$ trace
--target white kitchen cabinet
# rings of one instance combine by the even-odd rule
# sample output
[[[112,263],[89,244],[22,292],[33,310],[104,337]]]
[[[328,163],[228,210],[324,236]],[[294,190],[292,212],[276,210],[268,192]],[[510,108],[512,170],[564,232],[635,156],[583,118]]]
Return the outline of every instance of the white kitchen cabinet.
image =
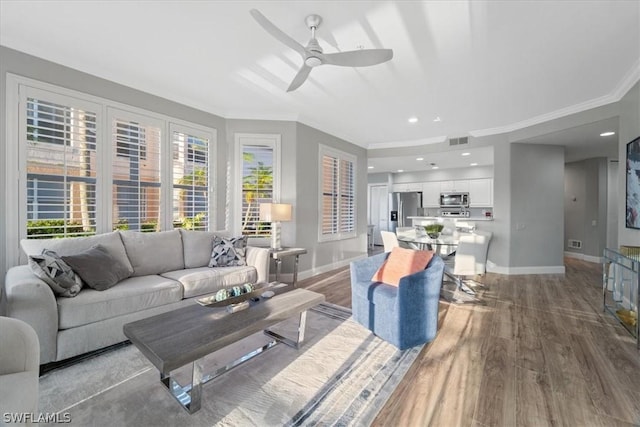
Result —
[[[405,192],[422,191],[422,183],[401,183],[397,184],[393,184],[392,187],[392,191],[395,192]]]
[[[406,191],[412,192],[413,191],[418,191],[418,192],[423,190],[423,183],[419,182],[414,182],[416,183],[407,183],[406,186]]]
[[[489,178],[485,178],[483,179],[472,179],[468,181],[469,187],[470,207],[493,207],[493,179]]]
[[[469,180],[452,180],[448,181],[440,181],[440,192],[469,192]]]
[[[393,184],[392,187],[392,191],[395,192],[404,192],[408,191],[407,188],[407,184]]]
[[[423,207],[439,207],[440,202],[441,182],[439,181],[434,181],[432,182],[425,182],[422,184],[423,200]]]

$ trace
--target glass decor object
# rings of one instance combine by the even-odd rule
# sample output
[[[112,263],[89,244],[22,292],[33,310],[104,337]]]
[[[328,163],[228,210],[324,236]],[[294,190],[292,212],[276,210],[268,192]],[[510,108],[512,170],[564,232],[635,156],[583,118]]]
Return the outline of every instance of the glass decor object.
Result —
[[[638,321],[638,308],[640,304],[639,293],[640,247],[621,246],[620,250],[605,248],[603,255],[603,308],[617,319],[636,339],[637,348],[640,349],[640,325]]]

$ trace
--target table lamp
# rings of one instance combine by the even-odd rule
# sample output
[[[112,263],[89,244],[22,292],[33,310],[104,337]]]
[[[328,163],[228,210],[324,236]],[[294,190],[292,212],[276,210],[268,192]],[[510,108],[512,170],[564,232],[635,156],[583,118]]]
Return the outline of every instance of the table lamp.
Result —
[[[285,221],[291,221],[292,217],[292,204],[270,203],[261,203],[259,216],[261,221],[270,222],[271,224],[271,249],[278,250],[282,249],[281,244],[281,235],[280,222]]]

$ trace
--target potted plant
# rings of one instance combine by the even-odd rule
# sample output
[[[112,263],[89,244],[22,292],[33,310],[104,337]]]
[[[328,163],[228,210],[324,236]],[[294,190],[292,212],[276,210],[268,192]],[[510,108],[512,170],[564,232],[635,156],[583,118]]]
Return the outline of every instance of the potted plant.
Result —
[[[424,226],[426,232],[429,237],[434,238],[438,238],[440,234],[444,227],[442,224],[436,224],[438,223],[434,224],[431,224]]]

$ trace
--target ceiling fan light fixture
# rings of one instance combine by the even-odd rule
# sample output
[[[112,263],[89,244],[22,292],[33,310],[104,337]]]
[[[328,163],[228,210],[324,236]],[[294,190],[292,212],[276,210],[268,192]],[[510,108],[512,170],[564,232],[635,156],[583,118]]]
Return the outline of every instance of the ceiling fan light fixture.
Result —
[[[313,56],[309,56],[304,61],[306,65],[312,68],[318,66],[322,64],[322,62],[320,58]]]

